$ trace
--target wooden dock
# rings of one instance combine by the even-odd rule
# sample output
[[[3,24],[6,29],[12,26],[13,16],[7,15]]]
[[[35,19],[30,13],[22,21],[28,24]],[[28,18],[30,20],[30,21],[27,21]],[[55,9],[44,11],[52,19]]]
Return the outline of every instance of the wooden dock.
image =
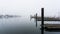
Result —
[[[60,24],[44,24],[44,29],[45,31],[54,32],[60,32]]]
[[[60,18],[54,18],[54,17],[44,17],[44,21],[60,21]],[[31,18],[33,18],[36,19],[37,21],[41,21],[41,17],[34,17],[34,16],[31,16]],[[36,19],[37,18],[37,19]]]
[[[44,29],[47,31],[60,31],[60,24],[44,24]]]

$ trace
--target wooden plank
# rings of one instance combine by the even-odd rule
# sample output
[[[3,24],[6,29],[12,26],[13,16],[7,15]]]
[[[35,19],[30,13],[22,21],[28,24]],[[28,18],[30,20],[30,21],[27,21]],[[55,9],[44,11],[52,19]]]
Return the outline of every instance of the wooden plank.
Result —
[[[60,28],[60,24],[44,24],[44,27],[51,28]]]

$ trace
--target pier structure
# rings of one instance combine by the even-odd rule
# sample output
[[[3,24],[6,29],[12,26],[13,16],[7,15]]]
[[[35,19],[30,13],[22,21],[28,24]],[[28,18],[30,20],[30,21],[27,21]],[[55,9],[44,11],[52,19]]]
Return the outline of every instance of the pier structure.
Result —
[[[48,30],[50,31],[53,30],[53,31],[57,30],[55,31],[59,30],[60,32],[60,24],[44,24],[44,21],[60,21],[60,18],[50,17],[44,17],[44,13],[45,12],[41,12],[41,18],[39,15],[38,17],[36,13],[36,16],[32,16],[30,17],[36,19],[36,21],[42,21],[41,22],[41,34],[44,34],[44,30]],[[42,8],[42,11],[43,11],[44,8]],[[37,23],[38,22],[36,22],[36,23]]]
[[[50,17],[44,17],[44,21],[60,21],[60,18]],[[32,16],[30,17],[36,19],[36,17],[37,17],[37,21],[41,21],[41,18],[43,18],[39,16]]]

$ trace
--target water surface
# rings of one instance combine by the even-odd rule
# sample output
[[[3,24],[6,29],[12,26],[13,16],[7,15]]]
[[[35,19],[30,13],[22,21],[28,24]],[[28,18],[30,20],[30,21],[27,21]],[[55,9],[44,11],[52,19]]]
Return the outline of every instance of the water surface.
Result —
[[[36,20],[35,22],[33,18],[30,22],[30,18],[26,17],[20,17],[18,18],[1,18],[0,21],[0,33],[7,34],[41,34],[41,29],[40,31],[41,26],[40,28],[41,21],[38,21],[36,26]],[[52,22],[46,21],[45,20],[45,24],[52,24],[50,23],[54,24],[55,22],[55,24],[60,23],[60,22],[56,21],[50,21]],[[45,34],[60,34],[60,32],[52,32],[44,31]]]

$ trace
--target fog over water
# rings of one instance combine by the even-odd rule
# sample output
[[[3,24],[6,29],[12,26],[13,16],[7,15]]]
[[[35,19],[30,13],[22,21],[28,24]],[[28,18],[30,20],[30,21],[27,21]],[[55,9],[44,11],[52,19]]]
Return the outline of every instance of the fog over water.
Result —
[[[60,6],[59,4],[60,2],[59,3],[60,0],[0,0],[0,14],[4,14],[5,16],[5,14],[16,15],[28,16],[33,15],[36,13],[38,13],[39,17],[41,13],[41,8],[44,7],[45,9],[45,16],[54,16],[52,17],[56,16],[54,17],[58,16],[60,9],[59,5]]]
[[[59,3],[60,5],[60,0],[0,0],[0,15],[19,15],[23,17],[10,18],[0,18],[0,33],[4,33],[2,34],[8,33],[6,34],[10,33],[8,34],[13,33],[17,34],[16,33],[26,34],[24,33],[29,34],[40,34],[42,32],[40,31],[41,25],[40,27],[41,21],[38,21],[36,26],[36,20],[35,22],[33,18],[30,22],[30,15],[33,15],[37,13],[39,17],[40,15],[41,17],[41,10],[42,6],[45,10],[44,9],[44,14],[45,16],[54,17],[58,17],[60,13],[60,7]],[[47,21],[43,23],[47,24],[45,23],[50,24],[60,24],[60,22],[56,21],[50,21],[52,22]],[[48,34],[60,34],[60,32],[48,32],[46,31],[43,33]]]

